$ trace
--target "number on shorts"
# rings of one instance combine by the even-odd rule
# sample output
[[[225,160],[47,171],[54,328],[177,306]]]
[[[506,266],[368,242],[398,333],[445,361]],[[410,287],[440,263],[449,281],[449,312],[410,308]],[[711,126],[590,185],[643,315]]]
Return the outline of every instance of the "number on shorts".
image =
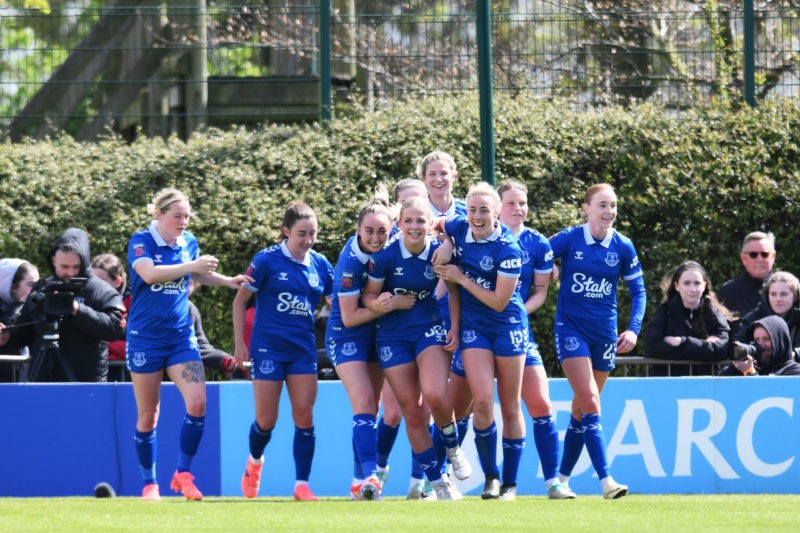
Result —
[[[609,343],[611,344],[607,344],[607,347],[603,354],[603,358],[607,360],[611,359],[614,357],[616,344],[614,343]]]

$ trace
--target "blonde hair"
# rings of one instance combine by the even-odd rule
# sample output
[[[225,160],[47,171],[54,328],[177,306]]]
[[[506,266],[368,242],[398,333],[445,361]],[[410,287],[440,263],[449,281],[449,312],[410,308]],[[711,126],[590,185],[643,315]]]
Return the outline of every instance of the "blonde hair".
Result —
[[[466,198],[466,203],[469,204],[470,197],[477,196],[487,196],[493,200],[495,205],[495,209],[499,211],[502,202],[498,193],[491,185],[486,182],[480,182],[470,186]]]
[[[433,216],[429,201],[425,198],[416,196],[407,199],[401,204],[400,209],[398,213],[398,222],[402,217],[403,212],[408,208],[412,207],[416,207],[422,210],[429,220],[433,220]]]
[[[446,152],[438,151],[433,151],[422,158],[416,168],[415,174],[419,179],[424,180],[425,173],[429,164],[434,161],[438,161],[449,164],[454,174],[457,174],[457,168],[453,157]]]
[[[174,188],[164,188],[156,194],[151,204],[148,205],[148,212],[156,217],[160,214],[166,213],[171,205],[176,202],[182,201],[189,202],[188,196],[179,190]]]
[[[793,294],[793,307],[797,304],[800,299],[800,280],[792,273],[785,271],[776,271],[769,275],[762,287],[762,294],[768,301],[769,291],[772,285],[779,282],[783,282],[789,287]]]
[[[424,184],[420,180],[413,178],[405,178],[398,181],[393,188],[393,197],[395,202],[399,201],[400,194],[405,191],[411,189],[417,189],[422,193],[421,196],[427,196],[427,189]]]

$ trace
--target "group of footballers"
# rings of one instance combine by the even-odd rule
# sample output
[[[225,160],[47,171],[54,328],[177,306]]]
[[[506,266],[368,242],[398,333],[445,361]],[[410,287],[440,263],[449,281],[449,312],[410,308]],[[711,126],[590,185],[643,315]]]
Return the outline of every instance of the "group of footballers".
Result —
[[[549,238],[523,225],[527,217],[527,187],[514,180],[495,189],[484,182],[471,186],[464,202],[452,197],[457,168],[451,155],[436,151],[421,159],[416,179],[401,180],[395,188],[396,209],[387,199],[373,201],[359,211],[356,234],[347,240],[335,267],[313,248],[319,228],[314,210],[300,201],[286,207],[278,243],[257,253],[244,275],[229,277],[217,273],[217,259],[200,255],[195,237],[186,230],[191,213],[188,197],[173,188],[159,192],[151,207],[154,223],[131,238],[128,250],[133,296],[127,327],[127,354],[138,410],[135,442],[144,484],[143,500],[161,499],[154,471],[160,378],[164,369],[183,395],[187,409],[180,437],[180,456],[170,487],[191,500],[203,499],[189,470],[203,431],[206,399],[202,365],[188,314],[186,286],[189,276],[199,276],[202,283],[237,289],[232,312],[237,363],[251,362],[256,415],[249,432],[249,452],[241,485],[244,496],[255,499],[259,490],[265,450],[278,419],[278,401],[285,381],[292,407],[296,477],[294,498],[305,502],[318,499],[308,485],[315,445],[313,408],[317,393],[314,312],[324,296],[332,305],[326,332],[326,350],[347,392],[353,412],[354,474],[349,495],[355,500],[379,500],[388,472],[387,456],[402,415],[414,455],[409,496],[451,501],[463,498],[450,478],[467,479],[473,470],[460,448],[471,415],[477,451],[485,480],[481,498],[511,500],[517,495],[517,474],[526,437],[521,398],[533,420],[534,438],[550,499],[576,498],[567,481],[585,444],[607,500],[624,496],[629,489],[610,476],[600,418],[600,395],[617,355],[634,349],[646,305],[642,273],[632,242],[613,229],[618,200],[610,184],[592,185],[584,196],[585,224],[568,228]],[[544,303],[556,259],[560,259],[561,279],[554,332],[557,355],[575,395],[559,467],[559,441],[551,410],[547,378],[527,317]],[[629,285],[633,305],[628,327],[618,336],[616,294],[620,277]],[[496,461],[498,438],[494,417],[495,377],[502,416],[502,473]],[[245,337],[245,306],[254,296],[256,309],[249,349]],[[383,401],[385,420],[377,418]]]

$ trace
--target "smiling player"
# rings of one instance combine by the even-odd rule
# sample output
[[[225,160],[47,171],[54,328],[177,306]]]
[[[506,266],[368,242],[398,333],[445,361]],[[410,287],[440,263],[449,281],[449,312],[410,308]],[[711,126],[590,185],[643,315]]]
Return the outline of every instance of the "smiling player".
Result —
[[[249,436],[250,453],[241,484],[243,494],[248,498],[255,498],[259,491],[264,451],[277,421],[280,396],[285,380],[292,407],[295,426],[294,453],[296,476],[294,499],[302,501],[318,500],[308,485],[315,444],[313,409],[317,393],[317,358],[314,331],[314,312],[323,296],[328,297],[333,293],[333,267],[324,256],[311,249],[317,240],[318,226],[315,212],[303,202],[295,202],[286,207],[281,228],[282,241],[259,252],[252,261],[246,273],[255,280],[238,291],[233,304],[234,353],[240,367],[245,360],[251,359],[256,419],[251,426]],[[249,352],[244,337],[246,304],[254,293],[256,297],[256,310]]]
[[[561,260],[562,279],[558,295],[555,322],[555,345],[558,358],[573,390],[572,417],[566,433],[559,478],[565,485],[585,444],[593,465],[600,480],[604,498],[613,499],[627,495],[628,487],[616,482],[610,475],[600,417],[600,394],[615,363],[616,354],[630,352],[635,347],[645,309],[646,298],[641,266],[632,242],[612,228],[617,215],[617,195],[609,184],[594,184],[587,189],[583,206],[586,224],[565,229],[549,239],[555,256]],[[626,330],[617,335],[617,287],[621,276],[628,284],[632,302],[631,316]]]

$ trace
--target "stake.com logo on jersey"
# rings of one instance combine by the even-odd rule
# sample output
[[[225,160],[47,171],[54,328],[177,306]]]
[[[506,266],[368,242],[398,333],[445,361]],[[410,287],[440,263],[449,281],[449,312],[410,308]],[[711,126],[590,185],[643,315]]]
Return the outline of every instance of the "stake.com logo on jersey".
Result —
[[[612,291],[612,284],[603,278],[597,283],[593,278],[582,273],[575,273],[573,276],[573,283],[571,286],[571,291],[576,294],[583,294],[588,298],[602,298],[606,296],[610,296]]]

